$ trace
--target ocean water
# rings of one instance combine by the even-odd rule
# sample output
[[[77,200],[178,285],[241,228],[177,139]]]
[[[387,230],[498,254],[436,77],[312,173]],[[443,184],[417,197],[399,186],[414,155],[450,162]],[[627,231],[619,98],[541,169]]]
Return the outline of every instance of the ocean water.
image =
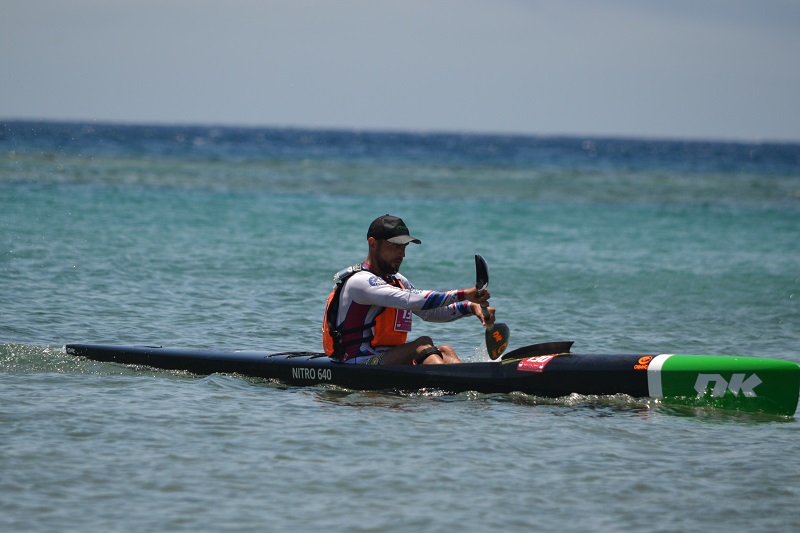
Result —
[[[300,388],[225,374],[204,377],[69,358],[61,347],[74,342],[275,350],[318,350],[321,316],[334,272],[365,258],[368,222],[385,212],[402,216],[423,245],[410,247],[402,270],[420,289],[462,288],[474,283],[474,253],[489,261],[494,306],[511,330],[511,348],[551,340],[575,340],[573,351],[596,353],[698,353],[760,356],[800,361],[800,145],[786,144],[258,129],[244,128],[7,122],[0,124],[0,529],[7,531],[411,531],[782,531],[800,528],[800,428],[797,418],[676,407],[626,396],[549,399],[520,395],[366,393],[325,387]],[[478,321],[466,319],[442,326],[415,321],[414,333],[452,344],[466,361],[487,360]]]

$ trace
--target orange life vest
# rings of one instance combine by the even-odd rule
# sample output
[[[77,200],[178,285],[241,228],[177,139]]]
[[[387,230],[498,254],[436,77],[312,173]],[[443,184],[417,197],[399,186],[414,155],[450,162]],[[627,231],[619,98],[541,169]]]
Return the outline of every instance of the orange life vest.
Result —
[[[327,300],[325,316],[322,329],[323,347],[326,355],[338,358],[343,357],[346,347],[365,342],[367,338],[360,337],[344,342],[343,336],[373,328],[373,333],[369,341],[371,346],[396,346],[406,343],[408,333],[411,331],[411,311],[394,308],[384,308],[372,322],[345,330],[337,330],[339,300],[340,294],[345,282],[354,274],[367,268],[359,264],[341,271],[334,277],[335,285]],[[388,283],[405,289],[403,283],[396,278],[392,278]]]
[[[374,331],[374,335],[370,343],[373,347],[384,346],[398,346],[406,343],[408,334],[411,330],[412,311],[408,310],[404,310],[395,308],[386,308],[376,317]],[[397,281],[396,285],[402,287],[402,283],[397,280],[393,281]]]

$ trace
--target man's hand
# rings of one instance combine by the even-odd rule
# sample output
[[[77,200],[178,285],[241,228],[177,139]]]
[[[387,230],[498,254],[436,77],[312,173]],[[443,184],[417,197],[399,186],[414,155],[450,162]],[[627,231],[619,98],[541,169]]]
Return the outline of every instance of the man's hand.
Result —
[[[465,299],[471,302],[481,305],[487,305],[490,297],[490,293],[488,289],[478,289],[474,286],[464,290]]]
[[[487,306],[482,306],[476,303],[471,303],[473,313],[478,317],[482,324],[486,327],[490,327],[494,324],[495,320],[495,308]]]

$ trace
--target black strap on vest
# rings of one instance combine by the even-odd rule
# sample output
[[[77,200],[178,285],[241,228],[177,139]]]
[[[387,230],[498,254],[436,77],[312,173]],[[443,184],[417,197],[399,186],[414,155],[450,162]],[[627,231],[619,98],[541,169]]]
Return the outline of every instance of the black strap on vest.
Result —
[[[341,292],[346,281],[355,274],[363,270],[366,270],[362,264],[356,264],[340,271],[333,277],[335,293],[328,308],[326,319],[328,325],[328,329],[333,341],[334,351],[331,357],[337,360],[341,360],[346,348],[353,345],[358,344],[371,340],[371,337],[367,338],[361,337],[344,342],[343,337],[352,333],[362,332],[375,326],[375,320],[367,324],[343,330],[337,329],[339,301]]]

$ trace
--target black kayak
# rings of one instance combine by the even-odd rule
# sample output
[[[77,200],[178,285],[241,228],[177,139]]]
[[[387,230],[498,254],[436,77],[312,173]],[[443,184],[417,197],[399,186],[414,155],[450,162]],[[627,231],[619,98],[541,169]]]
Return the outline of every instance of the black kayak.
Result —
[[[800,393],[800,366],[792,362],[767,358],[669,354],[581,354],[569,352],[573,342],[554,342],[528,346],[514,350],[495,362],[410,366],[337,364],[321,353],[309,352],[270,353],[255,351],[230,351],[168,348],[144,346],[117,346],[82,344],[70,344],[65,347],[68,354],[98,361],[185,371],[201,375],[226,373],[278,380],[288,384],[303,386],[328,384],[349,389],[411,391],[432,390],[456,393],[468,391],[483,393],[504,393],[519,392],[541,397],[555,398],[572,395],[608,395],[623,394],[638,398],[649,397],[688,405],[708,405],[726,409],[770,413],[789,416],[795,413]]]

